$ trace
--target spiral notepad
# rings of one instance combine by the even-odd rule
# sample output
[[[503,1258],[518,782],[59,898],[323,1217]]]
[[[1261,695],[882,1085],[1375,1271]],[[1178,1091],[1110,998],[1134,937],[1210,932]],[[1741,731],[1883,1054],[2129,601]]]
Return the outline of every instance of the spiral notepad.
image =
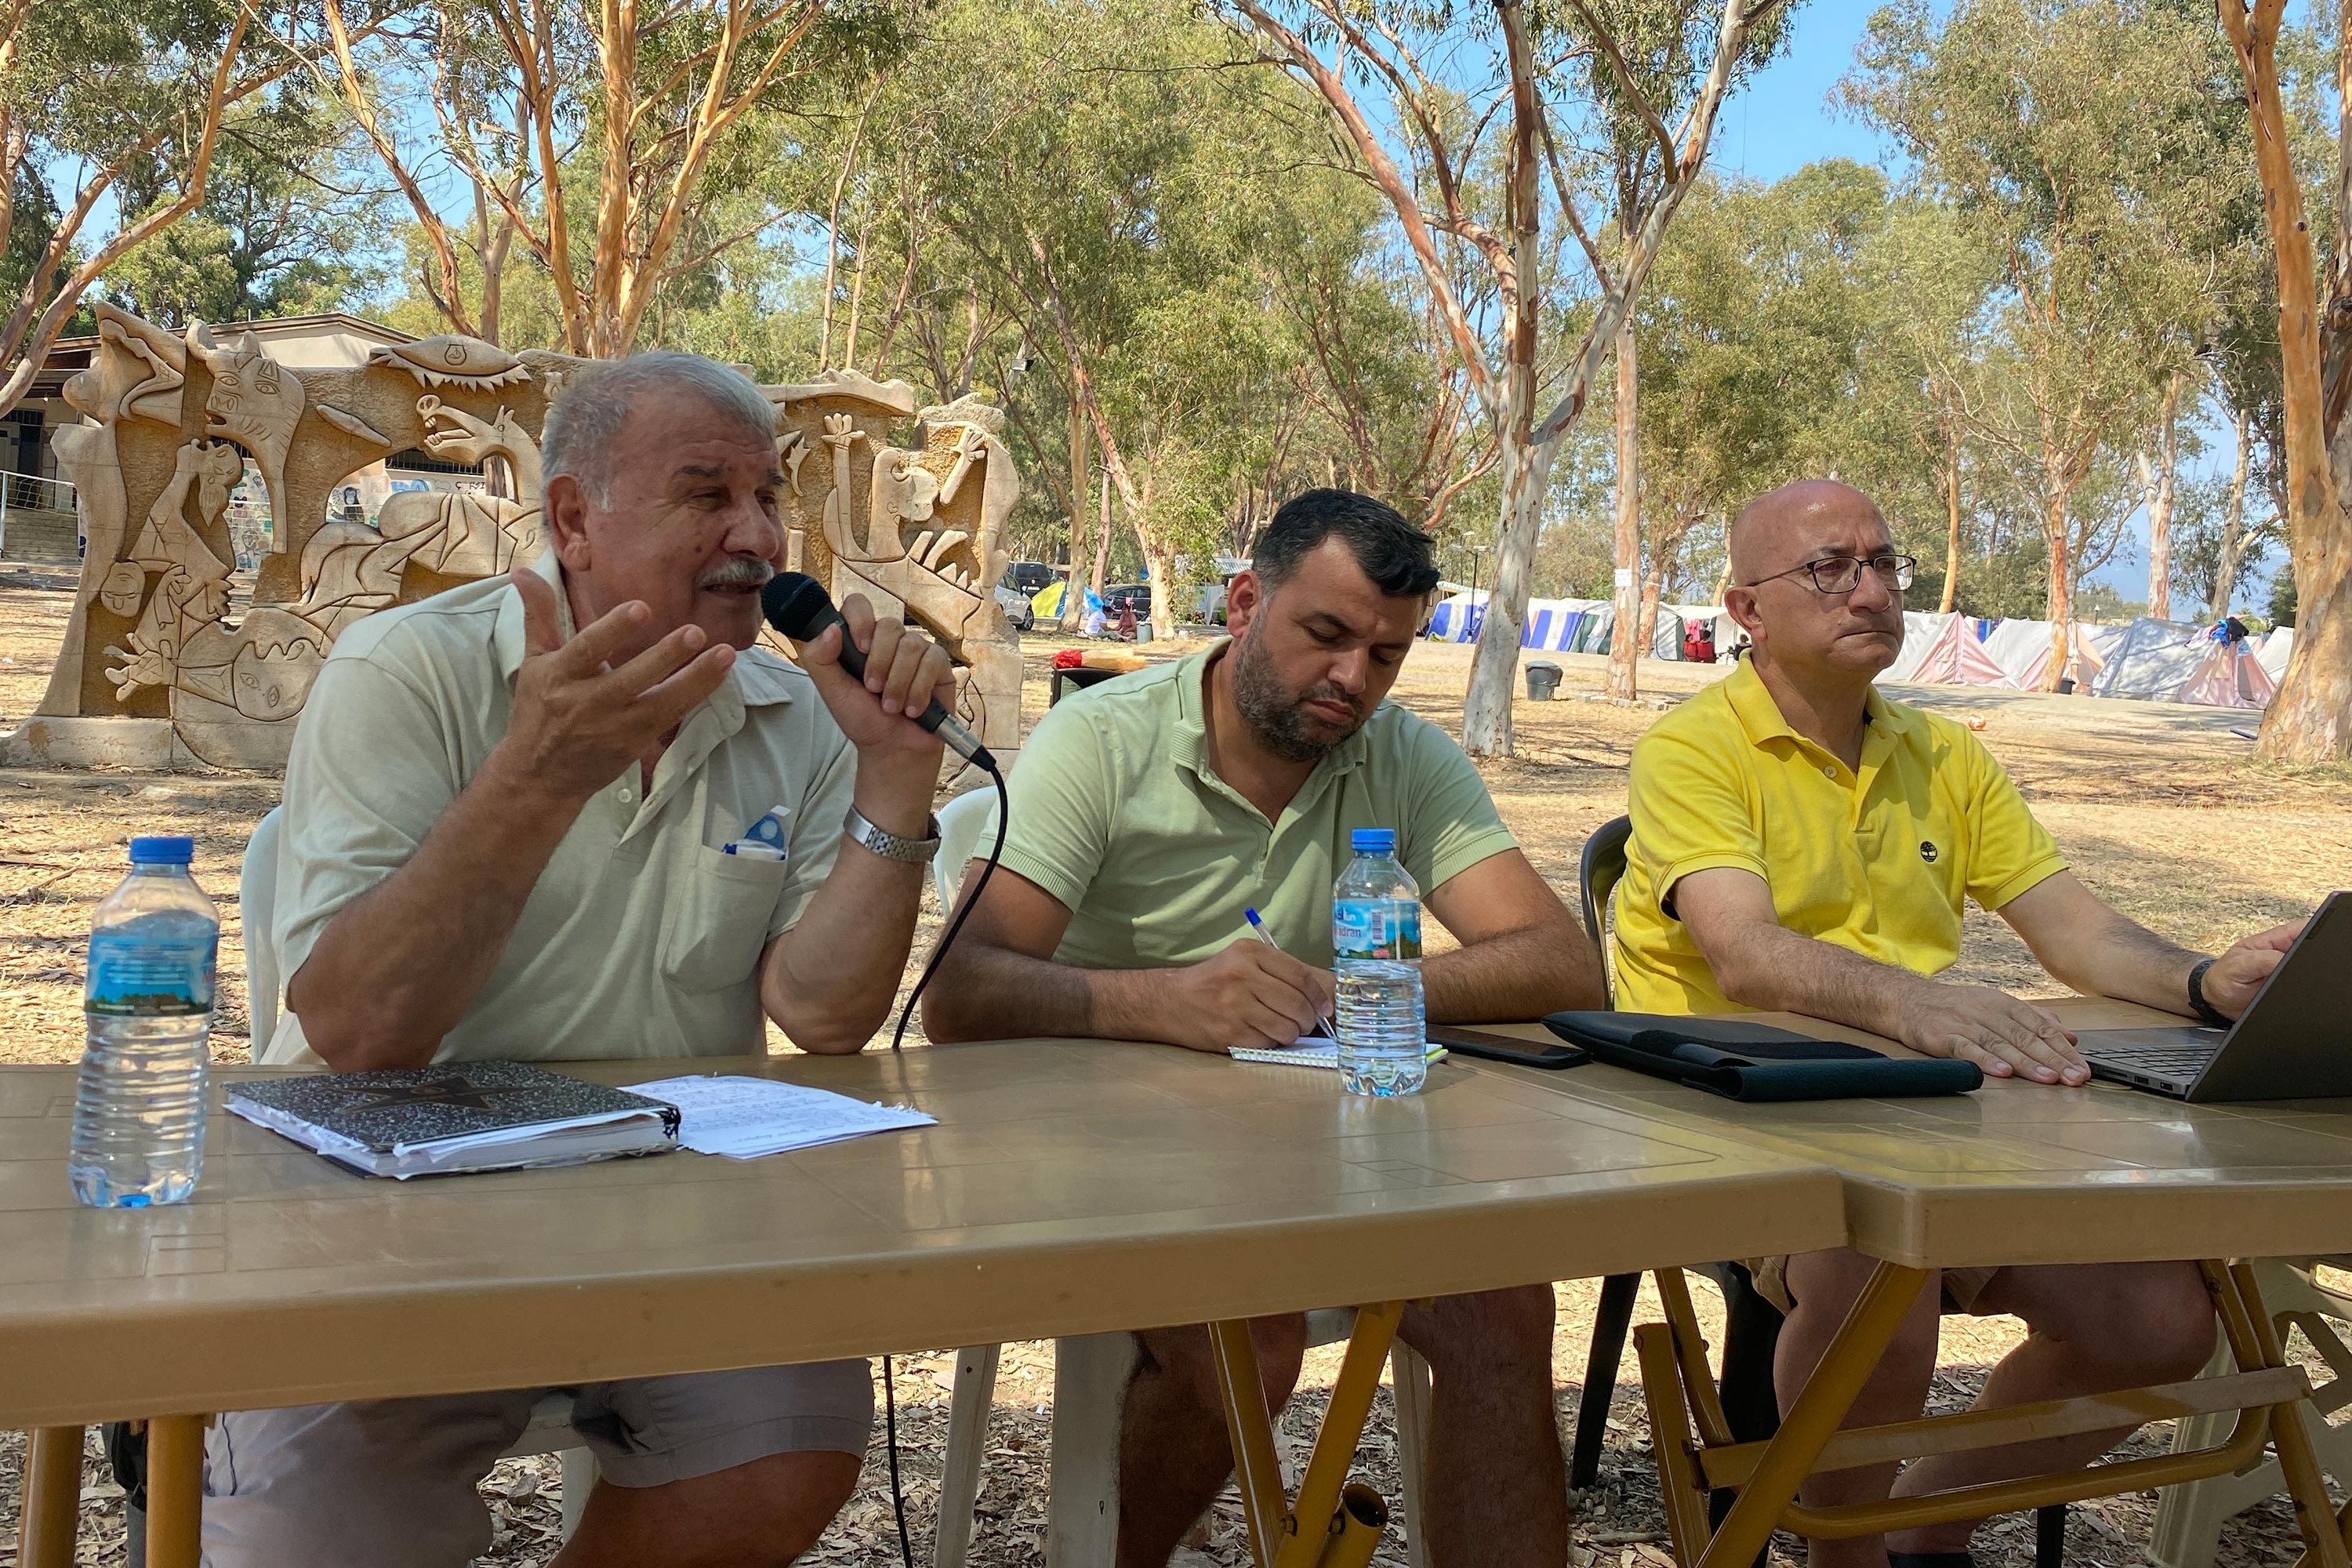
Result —
[[[1337,1070],[1337,1043],[1325,1036],[1300,1037],[1291,1047],[1262,1048],[1229,1047],[1229,1055],[1236,1060],[1265,1064]],[[1426,1044],[1424,1061],[1432,1063],[1444,1059],[1447,1054],[1445,1047],[1433,1042]]]

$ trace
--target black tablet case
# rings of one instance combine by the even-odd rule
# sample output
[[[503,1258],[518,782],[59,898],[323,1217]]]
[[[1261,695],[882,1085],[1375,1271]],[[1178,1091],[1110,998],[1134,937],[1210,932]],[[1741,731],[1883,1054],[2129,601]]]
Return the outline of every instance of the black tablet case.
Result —
[[[1893,1058],[1849,1043],[1818,1039],[1730,1016],[1679,1016],[1607,1011],[1572,1011],[1551,1014],[1543,1021],[1555,1035],[1589,1051],[1595,1058],[1741,1101],[1760,1102],[1863,1098],[1905,1098],[1969,1092],[1981,1086],[1982,1073],[1973,1063],[1937,1058]]]

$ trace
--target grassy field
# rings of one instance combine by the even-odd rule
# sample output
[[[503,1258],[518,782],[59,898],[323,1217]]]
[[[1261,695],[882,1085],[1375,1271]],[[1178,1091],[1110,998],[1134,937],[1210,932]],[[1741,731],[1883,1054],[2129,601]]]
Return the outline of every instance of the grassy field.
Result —
[[[1924,687],[1902,694],[1928,707],[1985,721],[1983,733],[2085,881],[2127,913],[2180,942],[2213,951],[2240,934],[2307,911],[2320,892],[2352,880],[2352,773],[2271,769],[2234,733],[2251,716],[2194,708]],[[247,1020],[236,872],[251,826],[278,800],[278,780],[262,776],[0,769],[0,1061],[68,1063],[80,1052],[80,991],[89,910],[121,875],[124,840],[135,833],[189,833],[197,843],[195,875],[223,909],[222,998],[214,1037],[222,1060],[245,1058]],[[1642,705],[1600,701],[1601,659],[1547,654],[1566,669],[1559,700],[1517,707],[1517,756],[1484,769],[1497,805],[1539,869],[1573,908],[1576,858],[1589,831],[1621,812],[1631,745],[1658,713],[1722,671],[1678,664],[1645,663]],[[974,1563],[1001,1565],[1042,1563],[1051,1346],[1007,1346]],[[1620,1385],[1602,1485],[1582,1502],[1575,1568],[1664,1568],[1667,1561],[1637,1388]],[[71,581],[58,569],[0,566],[0,731],[14,726],[39,700],[69,604]],[[952,1354],[900,1362],[902,1433],[916,1552],[927,1561]],[[500,1531],[493,1564],[540,1563],[554,1554],[557,1481],[553,1460],[510,1461],[485,1487]],[[2105,1567],[2144,1560],[2153,1502],[2126,1498],[2074,1510],[2069,1562]],[[808,1562],[879,1565],[898,1560],[878,1447],[866,1486]],[[2020,1329],[1998,1318],[1948,1323],[1938,1405],[1964,1404]],[[1468,650],[1432,644],[1410,658],[1395,700],[1457,732]],[[1960,974],[2033,994],[2054,989],[2003,923],[1972,911]],[[1594,1286],[1562,1284],[1557,1376],[1563,1413],[1572,1409],[1583,1369]],[[2222,1562],[2232,1568],[2283,1560],[2294,1534],[2284,1503],[2244,1515],[2225,1536]],[[121,1501],[94,1466],[85,1487],[85,1563],[121,1561]],[[1979,1536],[1979,1562],[2012,1568],[2032,1561],[2031,1521],[2011,1521]],[[18,1440],[0,1436],[0,1568],[13,1563]],[[1303,1443],[1337,1367],[1337,1349],[1316,1353],[1289,1426]],[[1384,1395],[1361,1458],[1395,1497],[1393,1427]],[[1237,1510],[1221,1508],[1202,1546],[1204,1561],[1234,1565],[1246,1560]],[[1054,641],[1027,640],[1031,717],[1043,708]],[[938,931],[937,910],[927,910],[918,955]],[[2135,1440],[2143,1449],[2168,1438],[2160,1426]],[[1393,1540],[1379,1562],[1402,1563]]]

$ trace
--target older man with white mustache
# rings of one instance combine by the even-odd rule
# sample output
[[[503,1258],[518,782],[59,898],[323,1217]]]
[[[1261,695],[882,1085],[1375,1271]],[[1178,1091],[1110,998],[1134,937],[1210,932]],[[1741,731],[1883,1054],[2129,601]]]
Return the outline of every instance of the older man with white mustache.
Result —
[[[842,615],[867,661],[863,682],[841,668],[837,630],[805,646],[801,668],[756,647],[761,590],[783,553],[772,407],[747,377],[695,355],[649,353],[593,374],[550,411],[543,446],[546,553],[536,565],[361,621],[340,639],[308,700],[289,763],[276,926],[290,1012],[268,1056],[353,1070],[465,1060],[759,1054],[771,1019],[806,1051],[856,1052],[884,1021],[904,966],[934,833],[929,809],[941,747],[911,717],[953,690],[945,652],[850,595]],[[567,1390],[604,1473],[560,1564],[784,1564],[808,1547],[856,1487],[872,1408],[865,1362],[604,1383]],[[204,1554],[208,1564],[460,1564],[489,1549],[491,1532],[475,1485],[520,1431],[543,1388],[227,1415],[209,1443]]]

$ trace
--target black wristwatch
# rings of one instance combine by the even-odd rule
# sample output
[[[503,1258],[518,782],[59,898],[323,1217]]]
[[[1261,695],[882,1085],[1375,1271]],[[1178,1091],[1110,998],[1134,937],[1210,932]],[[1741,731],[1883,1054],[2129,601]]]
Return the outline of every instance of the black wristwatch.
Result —
[[[2187,988],[2189,999],[2194,1013],[2214,1027],[2228,1028],[2232,1021],[2213,1006],[2205,996],[2203,987],[2204,976],[2218,960],[2209,956],[2198,962],[2189,971]]]

